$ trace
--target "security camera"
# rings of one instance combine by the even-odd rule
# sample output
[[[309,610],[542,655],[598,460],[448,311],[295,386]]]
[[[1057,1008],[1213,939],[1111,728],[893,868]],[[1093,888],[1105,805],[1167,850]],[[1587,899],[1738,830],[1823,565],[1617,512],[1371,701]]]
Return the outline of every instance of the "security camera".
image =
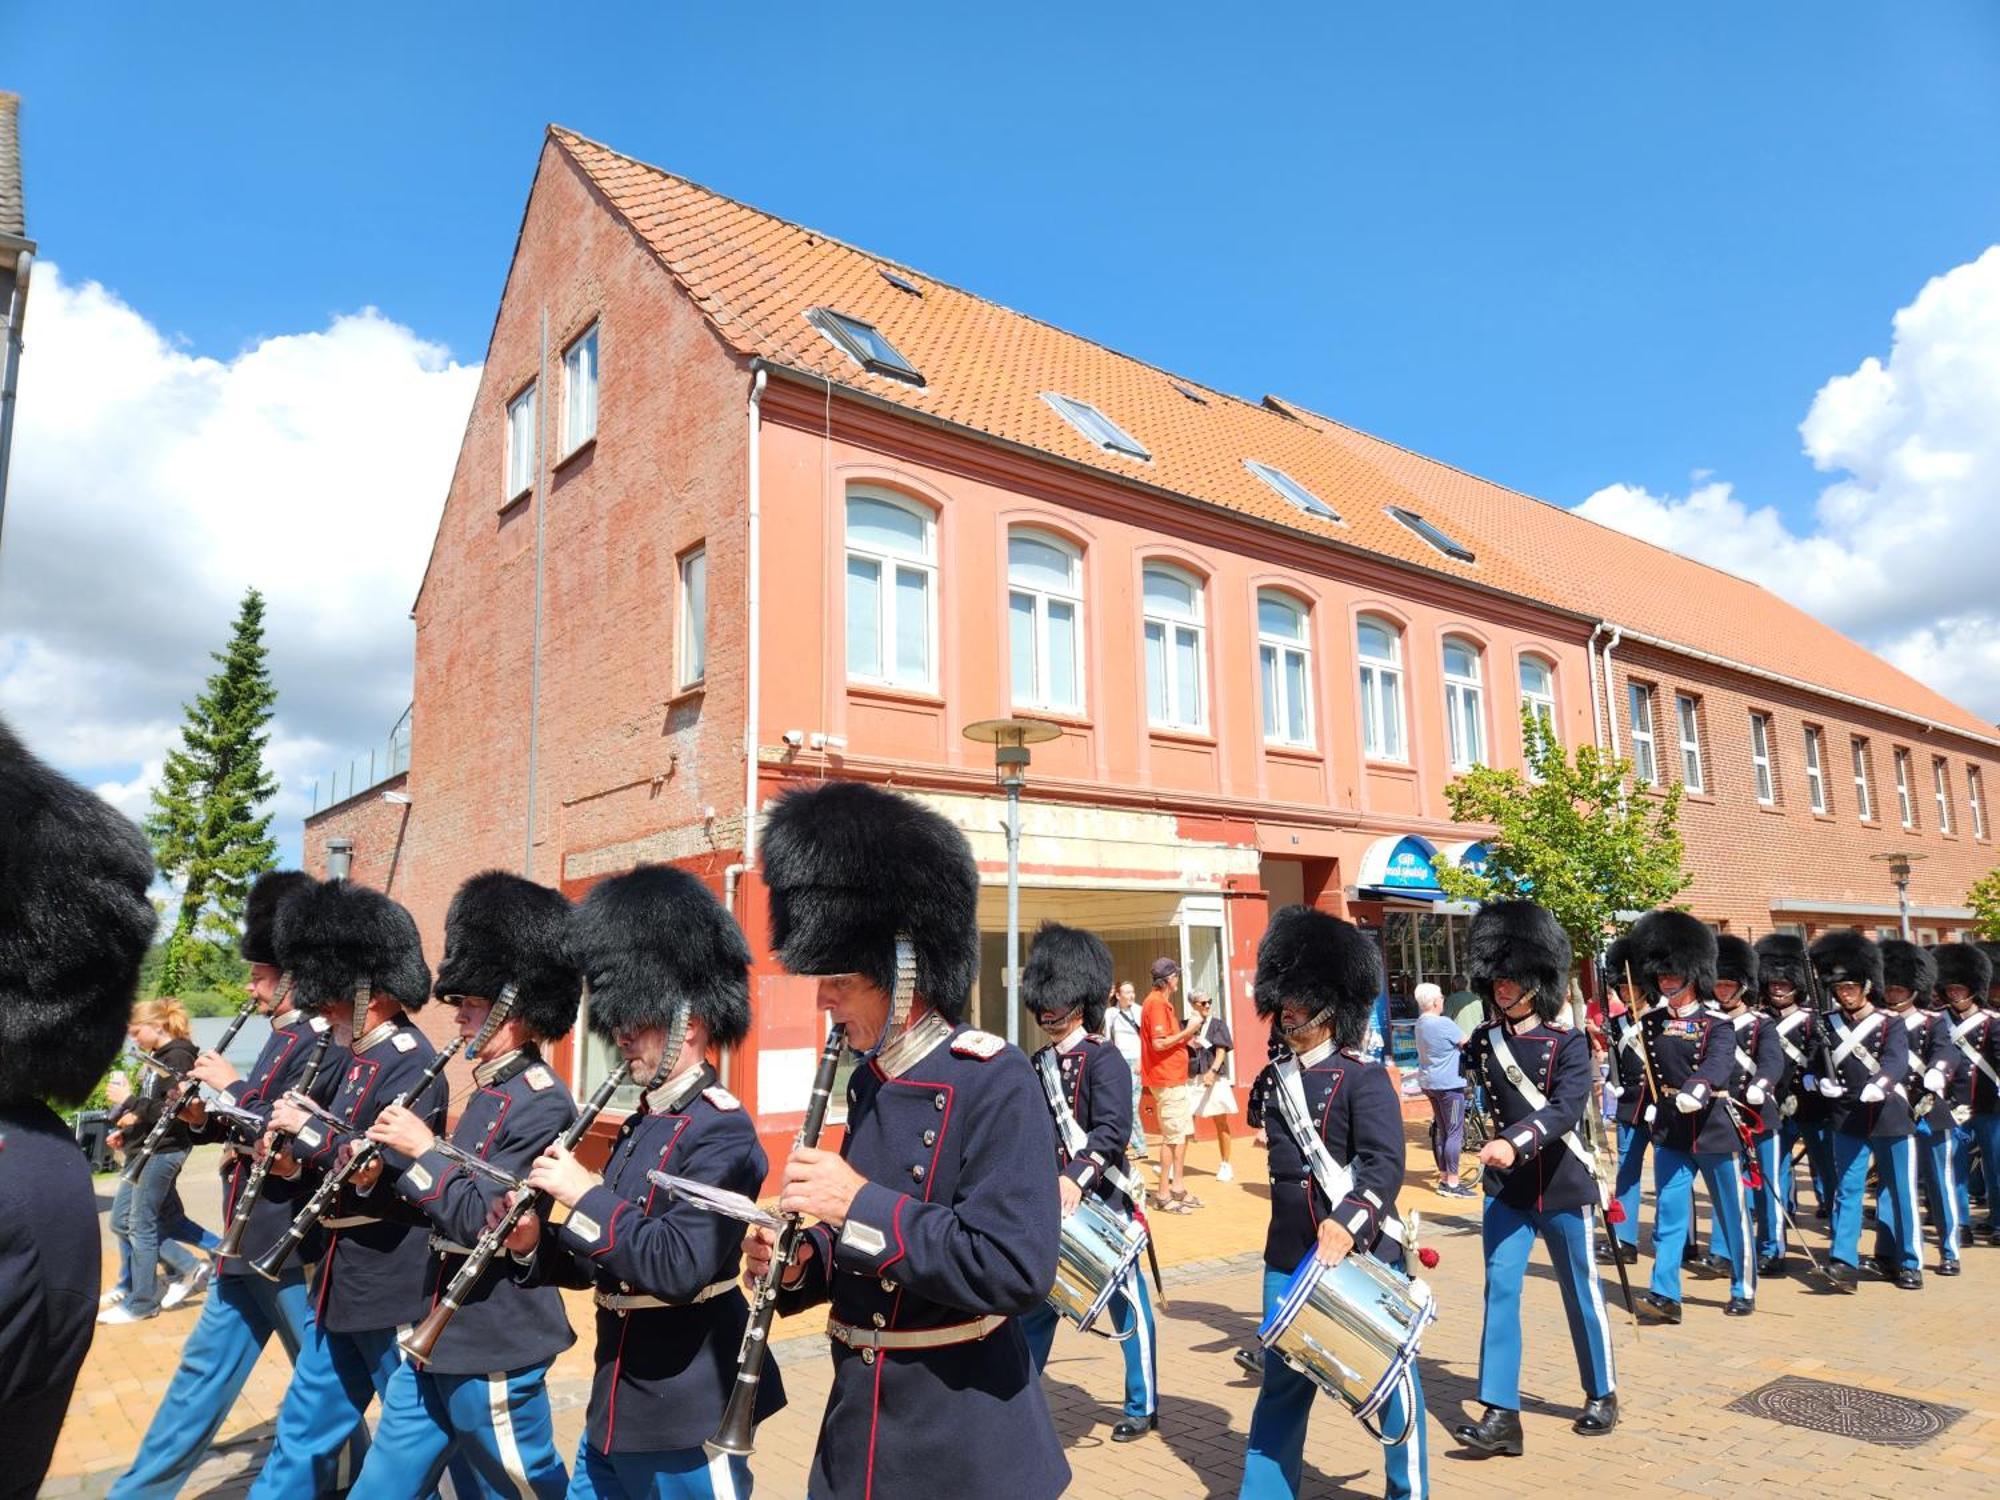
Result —
[[[794,749],[802,748],[806,739],[803,731],[798,729],[790,729],[783,732],[781,738],[784,744]]]

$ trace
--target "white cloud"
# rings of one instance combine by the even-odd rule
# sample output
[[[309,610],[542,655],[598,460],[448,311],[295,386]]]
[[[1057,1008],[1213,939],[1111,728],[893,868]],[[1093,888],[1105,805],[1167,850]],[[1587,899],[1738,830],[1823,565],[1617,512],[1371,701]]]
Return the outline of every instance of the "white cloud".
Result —
[[[1931,281],[1895,317],[1887,360],[1873,356],[1822,386],[1799,428],[1808,458],[1834,478],[1816,499],[1810,532],[1795,532],[1774,509],[1739,500],[1729,484],[1701,471],[1687,495],[1663,496],[1623,483],[1602,488],[1577,507],[1583,514],[1756,580],[1865,643],[1908,672],[1988,718],[2000,718],[2000,600],[1995,599],[1993,538],[2000,529],[2000,244]]]
[[[281,781],[277,827],[293,853],[315,774],[385,738],[410,696],[413,602],[480,372],[373,309],[336,317],[321,331],[267,337],[227,360],[190,353],[98,283],[73,284],[48,262],[38,264],[28,320],[0,572],[0,708],[32,747],[133,814],[143,813],[187,701],[199,691],[248,585],[267,596],[266,637],[280,700],[268,760]]]

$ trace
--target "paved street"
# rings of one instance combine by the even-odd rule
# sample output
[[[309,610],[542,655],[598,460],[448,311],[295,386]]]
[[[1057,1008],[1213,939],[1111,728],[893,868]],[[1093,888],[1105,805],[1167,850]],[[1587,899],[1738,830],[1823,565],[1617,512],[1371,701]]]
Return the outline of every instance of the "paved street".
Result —
[[[1444,1200],[1427,1191],[1431,1173],[1416,1170],[1402,1206],[1421,1211],[1442,1261],[1431,1276],[1444,1310],[1424,1345],[1433,1492],[1438,1495],[1537,1495],[1556,1489],[1604,1495],[1967,1496],[2000,1493],[2000,1249],[1968,1248],[1966,1274],[1952,1281],[1930,1276],[1921,1295],[1869,1280],[1854,1298],[1827,1299],[1794,1282],[1766,1284],[1754,1319],[1725,1320],[1726,1281],[1689,1280],[1686,1324],[1634,1333],[1609,1276],[1625,1422],[1611,1438],[1585,1441],[1567,1430],[1579,1395],[1555,1286],[1538,1259],[1528,1294],[1527,1453],[1521,1460],[1456,1458],[1447,1428],[1472,1401],[1480,1317],[1477,1203]],[[1192,1217],[1157,1216],[1169,1298],[1158,1324],[1164,1396],[1159,1435],[1125,1447],[1108,1442],[1120,1381],[1118,1352],[1108,1341],[1061,1333],[1048,1373],[1050,1397],[1076,1476],[1072,1494],[1146,1500],[1234,1494],[1255,1387],[1229,1358],[1253,1331],[1265,1201],[1261,1152],[1237,1150],[1238,1184],[1219,1184],[1198,1169],[1192,1184],[1208,1205]],[[193,1307],[136,1326],[100,1328],[44,1496],[100,1496],[134,1451],[196,1314]],[[1948,1429],[1913,1448],[1880,1446],[1726,1409],[1740,1397],[1784,1375],[1809,1377],[1964,1409]],[[761,1428],[755,1465],[761,1495],[799,1496],[827,1382],[823,1341],[804,1317],[779,1331],[791,1407]],[[188,1494],[239,1496],[265,1447],[288,1367],[273,1344]],[[1319,1404],[1308,1452],[1307,1496],[1380,1495],[1381,1470],[1374,1443],[1331,1402]],[[590,1355],[584,1342],[558,1362],[552,1385],[566,1457],[580,1433]],[[195,1217],[214,1221],[213,1181],[199,1160],[185,1178]],[[1428,1160],[1419,1126],[1411,1125],[1411,1164]],[[1197,1146],[1197,1168],[1213,1166],[1213,1145]],[[587,1329],[588,1311],[579,1298],[572,1320]]]

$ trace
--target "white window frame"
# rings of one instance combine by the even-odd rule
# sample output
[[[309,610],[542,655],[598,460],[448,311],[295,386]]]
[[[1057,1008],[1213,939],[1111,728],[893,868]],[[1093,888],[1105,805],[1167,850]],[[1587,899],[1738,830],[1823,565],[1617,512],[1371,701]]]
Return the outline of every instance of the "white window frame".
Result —
[[[1012,608],[1015,598],[1029,599],[1033,608],[1033,690],[1025,699],[1014,690],[1012,656],[1008,671],[1011,701],[1015,706],[1080,715],[1085,709],[1085,656],[1082,550],[1063,536],[1036,527],[1015,526],[1006,533],[1009,546],[1017,536],[1057,550],[1069,560],[1072,587],[1063,591],[1013,579],[1010,560],[1007,580],[1010,653]],[[1075,699],[1069,702],[1057,701],[1048,689],[1052,679],[1050,645],[1052,629],[1048,612],[1052,601],[1071,605],[1075,671]]]
[[[564,427],[563,454],[566,458],[595,438],[597,432],[600,382],[599,345],[599,324],[594,322],[565,347],[562,358],[564,389],[563,422]],[[587,411],[581,404],[587,395]]]
[[[1939,830],[1942,835],[1952,835],[1954,831],[1950,794],[1948,764],[1945,758],[1933,756],[1934,799],[1938,808]]]
[[[845,612],[848,567],[857,558],[871,562],[877,567],[879,673],[857,672],[849,661],[844,666],[847,681],[918,691],[936,691],[938,667],[938,641],[939,585],[937,561],[936,518],[928,507],[891,491],[858,486],[847,489],[842,510],[843,541],[842,598]],[[926,580],[926,670],[921,679],[899,676],[896,661],[898,591],[896,573],[900,568],[923,573]],[[921,554],[855,545],[849,538],[849,508],[856,499],[872,501],[900,509],[921,522],[923,541]]]
[[[1864,737],[1850,736],[1851,757],[1859,821],[1874,822],[1874,812],[1869,771],[1870,745]]]
[[[1818,726],[1807,725],[1804,731],[1806,773],[1811,809],[1815,815],[1825,815],[1829,810],[1824,771],[1824,731]]]
[[[506,403],[503,427],[503,487],[505,498],[511,502],[532,491],[535,485],[537,464],[536,445],[537,382],[531,381]]]
[[[680,599],[678,636],[676,649],[678,686],[686,690],[705,682],[707,618],[707,586],[705,544],[691,548],[680,556],[677,569]],[[696,588],[690,584],[691,574],[699,570],[699,608],[696,604]]]
[[[1475,641],[1465,636],[1447,636],[1442,643],[1440,661],[1444,681],[1448,763],[1453,771],[1463,772],[1486,764],[1483,680],[1483,652]],[[1449,654],[1455,648],[1465,651],[1472,660],[1472,676],[1453,673],[1448,666]]]
[[[1401,661],[1402,629],[1388,617],[1372,614],[1358,616],[1355,624],[1359,690],[1364,711],[1361,715],[1365,756],[1370,759],[1407,765],[1409,758],[1407,719],[1404,709],[1404,671]],[[1386,657],[1370,655],[1361,645],[1361,630],[1369,625],[1382,630],[1390,640],[1390,654]],[[1393,744],[1387,731],[1393,729]]]
[[[1205,601],[1205,580],[1185,568],[1158,559],[1142,564],[1141,593],[1142,615],[1142,658],[1150,649],[1154,630],[1159,632],[1163,677],[1167,698],[1164,717],[1155,714],[1149,680],[1145,683],[1148,721],[1150,728],[1183,732],[1201,732],[1207,729],[1206,703],[1207,691]],[[1156,572],[1178,580],[1193,589],[1194,602],[1192,617],[1155,611],[1146,597],[1146,577]],[[1196,670],[1193,711],[1181,700],[1184,689],[1173,666],[1191,636]]]
[[[1682,782],[1688,792],[1701,793],[1706,789],[1700,743],[1699,698],[1692,694],[1675,693],[1676,724],[1681,760]]]
[[[1273,465],[1246,459],[1245,466],[1252,474],[1302,512],[1333,523],[1340,523],[1341,517],[1335,509],[1289,474]]]
[[[1968,765],[1966,769],[1969,805],[1972,816],[1973,833],[1976,840],[1983,841],[1988,837],[1983,796],[1983,774],[1978,766]]]
[[[1757,801],[1763,806],[1773,806],[1776,802],[1776,780],[1771,754],[1772,719],[1768,713],[1752,710],[1750,714],[1751,754]]]
[[[1659,786],[1655,724],[1655,690],[1651,684],[1628,681],[1627,707],[1629,736],[1632,743],[1635,781],[1648,786]],[[1644,723],[1641,727],[1642,709]]]
[[[1118,424],[1092,404],[1055,392],[1045,391],[1042,398],[1089,441],[1101,450],[1149,463],[1153,457],[1148,449]]]
[[[1297,748],[1310,748],[1314,743],[1312,655],[1312,611],[1305,603],[1282,589],[1266,588],[1257,590],[1258,660],[1265,743]],[[1298,636],[1286,636],[1264,630],[1262,609],[1267,600],[1293,612],[1299,624]],[[1282,688],[1293,662],[1304,685],[1301,724],[1286,723],[1291,714]]]
[[[1910,754],[1905,748],[1893,747],[1892,754],[1901,825],[1905,830],[1913,830],[1916,825],[1913,799],[1910,784]]]

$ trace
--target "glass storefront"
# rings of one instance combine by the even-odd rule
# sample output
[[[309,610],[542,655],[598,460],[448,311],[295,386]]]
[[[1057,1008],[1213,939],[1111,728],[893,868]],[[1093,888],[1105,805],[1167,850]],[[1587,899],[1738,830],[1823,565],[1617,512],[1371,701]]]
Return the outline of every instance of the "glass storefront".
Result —
[[[1455,981],[1461,976],[1467,916],[1438,910],[1434,902],[1421,907],[1388,905],[1383,912],[1382,935],[1389,1002],[1391,1032],[1390,1043],[1394,1061],[1405,1070],[1415,1067],[1414,1023],[1417,1015],[1414,993],[1417,984],[1427,981],[1437,984],[1448,998],[1458,986]]]

